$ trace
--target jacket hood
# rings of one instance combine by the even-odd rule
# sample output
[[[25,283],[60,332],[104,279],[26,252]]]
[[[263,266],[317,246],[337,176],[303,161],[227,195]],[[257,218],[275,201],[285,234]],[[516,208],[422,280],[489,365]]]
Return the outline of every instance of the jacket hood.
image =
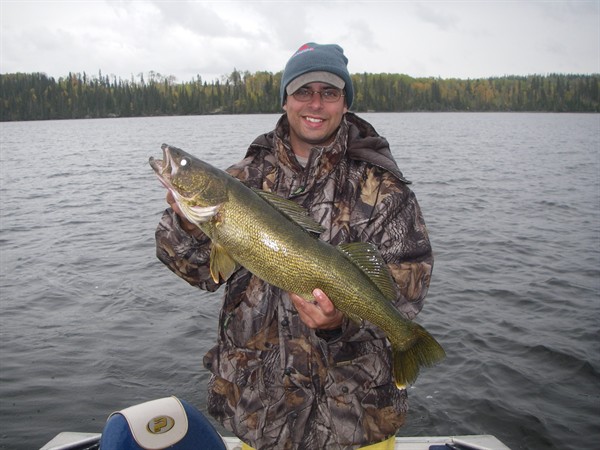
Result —
[[[351,124],[348,139],[350,144],[347,151],[350,158],[367,162],[387,170],[403,182],[407,184],[412,184],[403,175],[392,155],[387,139],[379,135],[375,129],[370,123],[353,113],[349,112],[345,116],[347,121]]]

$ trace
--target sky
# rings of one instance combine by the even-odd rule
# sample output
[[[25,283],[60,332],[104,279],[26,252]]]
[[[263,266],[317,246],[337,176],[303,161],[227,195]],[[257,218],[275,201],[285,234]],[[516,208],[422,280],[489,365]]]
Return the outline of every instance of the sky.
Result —
[[[151,73],[174,77],[177,82],[191,81],[198,76],[209,82],[222,78],[234,70],[280,72],[296,49],[306,42],[336,43],[344,48],[350,73],[402,73],[410,76],[471,79],[503,76],[558,73],[583,74],[600,73],[600,0],[542,1],[509,0],[417,1],[280,1],[86,0],[0,0],[0,73],[41,72],[56,78],[84,72],[89,76],[106,75],[124,79],[138,79]]]

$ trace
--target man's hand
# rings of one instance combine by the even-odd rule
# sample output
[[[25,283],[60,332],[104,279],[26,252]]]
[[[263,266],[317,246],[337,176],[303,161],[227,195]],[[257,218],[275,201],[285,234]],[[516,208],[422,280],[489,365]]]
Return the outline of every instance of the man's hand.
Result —
[[[344,315],[341,311],[337,310],[331,301],[323,291],[319,289],[314,289],[313,294],[315,301],[310,302],[295,294],[290,293],[290,298],[298,312],[301,319],[309,328],[324,330],[333,330],[342,326]]]

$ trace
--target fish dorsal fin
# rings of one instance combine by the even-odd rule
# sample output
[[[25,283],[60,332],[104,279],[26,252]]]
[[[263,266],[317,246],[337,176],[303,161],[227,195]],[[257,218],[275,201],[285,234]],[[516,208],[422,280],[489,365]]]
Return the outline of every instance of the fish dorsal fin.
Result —
[[[391,276],[390,272],[377,247],[370,243],[358,242],[340,244],[338,248],[342,253],[362,270],[374,283],[379,289],[386,299],[393,301],[396,297],[396,288]]]
[[[324,231],[324,228],[317,222],[308,215],[308,211],[303,207],[292,201],[279,196],[273,193],[257,189],[253,189],[257,194],[289,219],[299,225],[307,231],[319,235]]]

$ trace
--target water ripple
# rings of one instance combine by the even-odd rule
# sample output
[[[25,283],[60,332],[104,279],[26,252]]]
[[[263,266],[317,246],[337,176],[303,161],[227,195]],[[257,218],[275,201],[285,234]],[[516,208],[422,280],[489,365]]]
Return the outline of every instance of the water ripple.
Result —
[[[409,392],[411,407],[402,435],[494,434],[513,449],[594,448],[600,407],[600,204],[600,123],[598,115],[554,114],[465,114],[376,114],[364,115],[388,140],[424,211],[436,257],[431,287],[423,312],[416,318],[442,342],[449,356],[441,365],[424,371]],[[146,164],[150,155],[159,156],[162,141],[181,147],[222,168],[238,161],[257,134],[273,128],[277,115],[188,117],[0,123],[2,144],[15,150],[1,153],[0,302],[0,420],[3,425],[0,448],[21,449],[39,448],[61,430],[99,432],[111,411],[154,398],[176,394],[204,410],[208,374],[202,367],[202,356],[214,345],[221,293],[202,293],[176,277],[155,259],[154,230],[164,206],[165,193]],[[24,171],[23,157],[31,163]]]

